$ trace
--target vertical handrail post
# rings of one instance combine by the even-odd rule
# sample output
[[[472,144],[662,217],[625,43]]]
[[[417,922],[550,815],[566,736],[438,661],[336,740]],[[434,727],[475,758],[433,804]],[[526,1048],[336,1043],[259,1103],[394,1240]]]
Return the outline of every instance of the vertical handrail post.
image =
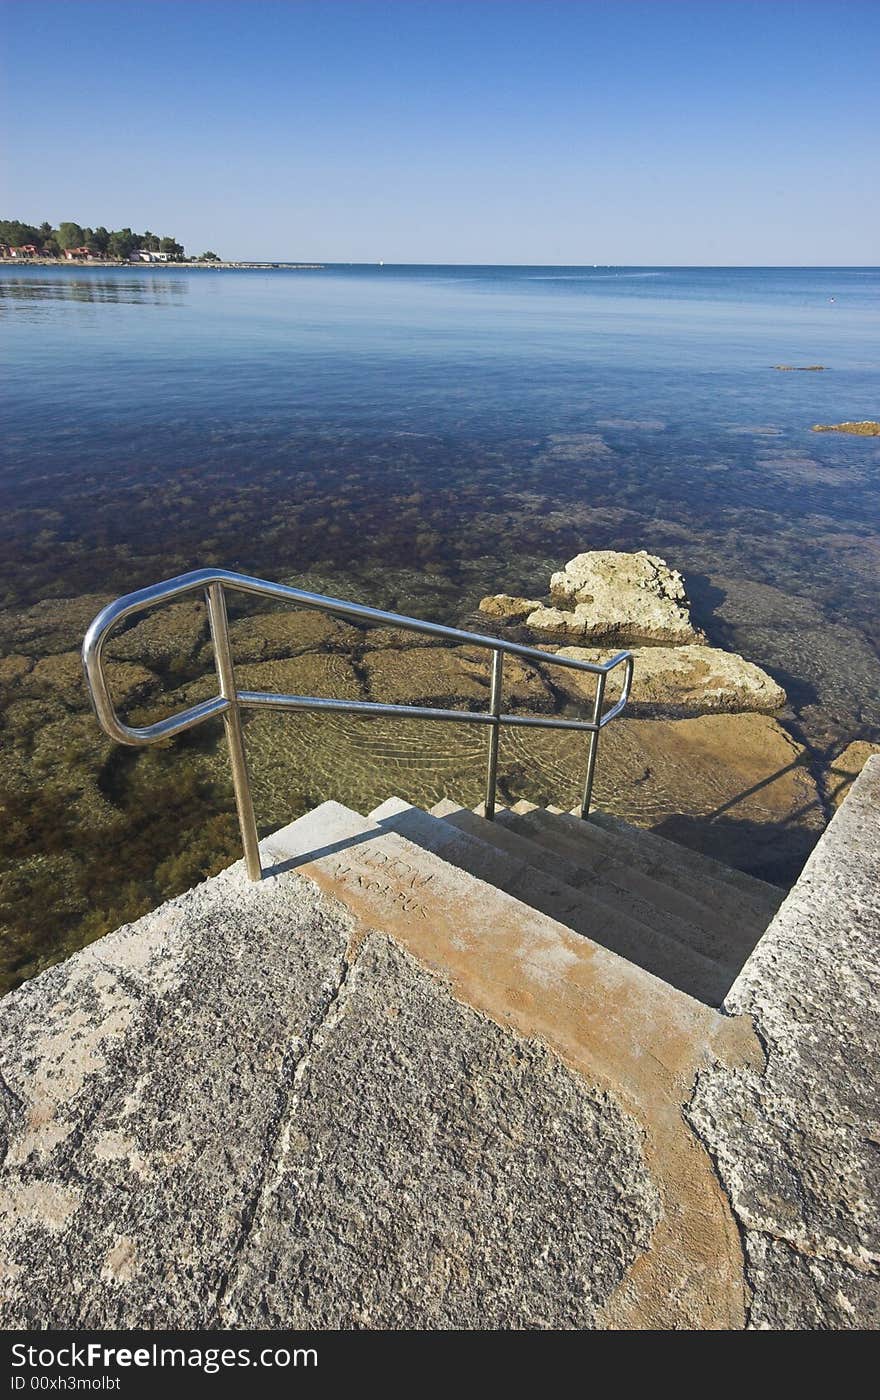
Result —
[[[581,809],[581,818],[586,821],[589,817],[591,804],[599,736],[599,726],[603,708],[606,674],[603,672],[598,675],[592,720],[595,727],[590,733],[586,776]]]
[[[243,733],[228,632],[228,620],[223,586],[219,583],[213,583],[206,590],[210,628],[221,695],[231,703],[223,715],[230,760],[234,793],[248,877],[254,882],[263,878],[255,817],[243,737]]]
[[[494,821],[500,726],[504,653],[496,649],[492,655],[490,694],[490,713],[495,718],[489,729],[484,815],[487,820]]]

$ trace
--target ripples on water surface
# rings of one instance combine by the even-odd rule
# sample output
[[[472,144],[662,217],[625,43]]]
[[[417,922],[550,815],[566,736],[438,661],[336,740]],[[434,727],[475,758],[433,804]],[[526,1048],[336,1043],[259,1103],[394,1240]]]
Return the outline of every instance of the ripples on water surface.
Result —
[[[0,588],[6,655],[62,654],[79,644],[80,616],[26,612],[41,600],[119,593],[196,565],[223,564],[453,623],[467,622],[484,592],[541,593],[551,569],[583,548],[649,548],[684,570],[712,641],[740,649],[784,680],[794,704],[789,728],[817,754],[856,736],[879,738],[880,441],[810,433],[812,423],[880,417],[880,273],[876,270],[330,268],[320,272],[13,268],[0,268],[0,306],[6,346]],[[26,907],[41,880],[54,878],[50,812],[35,829],[35,799],[68,804],[74,773],[85,805],[64,841],[82,847],[87,824],[130,855],[138,840],[138,802],[153,802],[161,755],[113,757],[93,749],[79,694],[48,685],[6,690],[8,821],[3,909]],[[188,821],[213,803],[217,825],[197,859],[122,898],[120,873],[95,863],[93,883],[55,922],[71,930],[83,927],[83,910],[103,909],[88,934],[194,876],[234,848],[234,831],[222,823],[226,792],[195,786]],[[414,742],[426,798],[446,784],[440,739],[436,766]],[[157,667],[164,683],[188,678],[189,659],[170,656]],[[98,763],[100,797],[118,820],[83,796]],[[197,768],[198,738],[168,772]],[[404,768],[399,731],[387,740],[388,763]],[[329,776],[287,804],[329,796]],[[157,859],[155,848],[133,861],[145,882]],[[778,373],[774,364],[827,366],[823,373]],[[353,776],[360,768],[340,738],[339,759]],[[256,778],[276,792],[270,766]]]

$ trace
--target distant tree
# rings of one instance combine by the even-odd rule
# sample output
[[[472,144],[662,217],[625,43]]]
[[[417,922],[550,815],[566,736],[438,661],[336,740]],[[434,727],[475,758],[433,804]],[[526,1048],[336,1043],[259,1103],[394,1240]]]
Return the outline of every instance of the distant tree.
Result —
[[[121,230],[114,231],[109,234],[107,251],[110,256],[122,260],[127,260],[140,244],[140,239],[129,227]]]
[[[42,242],[39,229],[34,226],[28,225],[18,220],[0,221],[0,241],[14,247],[20,247],[26,244],[33,244],[40,246]]]
[[[111,231],[102,225],[96,228],[84,227],[73,221],[62,222],[57,229],[45,220],[39,227],[27,224],[19,220],[0,220],[0,243],[15,247],[32,244],[50,256],[60,256],[63,251],[85,246],[94,254],[127,261],[135,249],[142,248],[151,252],[163,252],[173,260],[185,257],[185,248],[172,237],[162,237],[148,230],[142,235],[136,234],[129,227]],[[220,261],[215,253],[204,254],[207,261]]]
[[[217,262],[222,261],[216,252],[208,250],[199,256],[199,261],[206,262]]]
[[[57,241],[62,249],[68,249],[84,245],[84,230],[77,223],[69,222],[63,222],[58,226]]]

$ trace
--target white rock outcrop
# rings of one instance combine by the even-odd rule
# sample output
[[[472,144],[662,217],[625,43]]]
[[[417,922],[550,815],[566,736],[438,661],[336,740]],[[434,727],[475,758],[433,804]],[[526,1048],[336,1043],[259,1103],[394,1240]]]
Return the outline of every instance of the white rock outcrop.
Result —
[[[645,552],[593,551],[577,555],[551,577],[550,586],[552,606],[538,608],[527,617],[527,625],[537,630],[587,637],[611,637],[628,641],[640,639],[677,644],[703,641],[702,634],[692,626],[682,574],[668,566],[664,560]]]
[[[683,715],[694,715],[715,712],[775,712],[786,704],[786,693],[763,669],[739,655],[703,645],[689,644],[677,647],[657,646],[633,648],[634,672],[630,703],[632,709],[648,709]],[[575,698],[591,697],[595,688],[592,676],[556,669],[552,678],[555,686]],[[613,650],[568,646],[555,649],[557,655],[603,664],[614,654]],[[619,681],[609,680],[609,696],[616,694]]]

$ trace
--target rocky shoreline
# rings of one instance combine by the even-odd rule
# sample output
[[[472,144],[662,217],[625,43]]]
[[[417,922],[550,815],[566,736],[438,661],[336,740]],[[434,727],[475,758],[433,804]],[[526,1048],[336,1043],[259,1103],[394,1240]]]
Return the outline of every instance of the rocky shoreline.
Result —
[[[69,260],[65,258],[32,257],[19,259],[6,258],[0,261],[0,266],[17,269],[22,267],[79,268],[107,271],[121,271],[218,270],[259,270],[310,271],[325,270],[326,264],[247,261],[239,261],[186,259],[163,262],[117,262],[98,258]]]

